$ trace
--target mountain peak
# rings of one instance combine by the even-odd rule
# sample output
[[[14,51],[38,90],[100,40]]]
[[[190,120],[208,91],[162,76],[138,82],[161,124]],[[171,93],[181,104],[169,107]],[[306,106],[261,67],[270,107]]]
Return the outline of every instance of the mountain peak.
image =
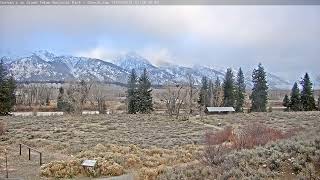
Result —
[[[124,69],[130,70],[134,68],[134,69],[139,70],[146,68],[148,69],[151,68],[155,68],[147,59],[134,52],[130,52],[123,55],[117,57],[113,62],[115,64],[123,68]]]
[[[174,67],[179,66],[175,64],[167,61],[162,61],[156,65],[158,66],[156,67]]]
[[[46,50],[39,50],[34,52],[33,51],[32,55],[35,55],[39,57],[43,60],[48,62],[53,60],[54,58],[55,57],[56,57],[54,54]]]
[[[13,61],[14,59],[8,56],[2,56],[1,58],[0,56],[0,61],[4,61],[2,62],[7,63]]]
[[[150,64],[150,62],[145,58],[135,52],[129,52],[127,53],[123,56],[120,57],[121,60],[131,61],[138,62],[146,64]]]

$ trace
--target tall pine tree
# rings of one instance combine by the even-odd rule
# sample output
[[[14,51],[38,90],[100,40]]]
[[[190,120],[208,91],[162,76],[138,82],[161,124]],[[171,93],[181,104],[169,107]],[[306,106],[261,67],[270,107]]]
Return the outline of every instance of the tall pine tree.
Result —
[[[268,95],[268,87],[266,78],[266,74],[264,69],[260,62],[258,68],[253,70],[252,78],[253,86],[252,93],[250,97],[252,104],[251,111],[256,112],[265,112],[267,111]]]
[[[12,111],[15,104],[16,99],[15,98],[15,91],[16,85],[15,81],[12,76],[9,76],[8,71],[5,69],[3,61],[0,61],[0,115],[7,115]]]
[[[137,96],[138,94],[137,101],[137,110],[141,113],[151,113],[149,112],[153,111],[153,105],[151,91],[152,93],[151,84],[149,78],[148,78],[146,69],[144,69],[144,70],[140,78],[139,77],[138,87],[138,91]]]
[[[301,98],[300,91],[298,87],[298,84],[295,82],[292,88],[291,93],[290,102],[289,106],[290,110],[295,111],[300,111],[302,108],[301,102]]]
[[[290,104],[290,100],[287,94],[286,94],[283,100],[283,101],[282,105],[287,108],[285,110],[285,111],[289,111]]]
[[[212,81],[213,80],[209,80],[208,89],[208,106],[212,106],[213,104],[214,90],[214,85]]]
[[[213,100],[213,106],[218,107],[220,107],[222,105],[223,101],[223,89],[221,85],[221,82],[218,76],[216,80],[216,82],[215,80],[213,95],[214,93]]]
[[[131,73],[128,80],[127,100],[127,109],[129,114],[134,114],[138,111],[137,102],[138,95],[137,86],[137,76],[135,70],[136,69],[132,69]]]
[[[236,109],[235,107],[236,112],[243,112],[243,108],[245,99],[245,89],[246,87],[244,79],[244,75],[241,68],[240,67],[237,75],[236,88]]]
[[[231,68],[228,68],[227,70],[223,84],[224,100],[224,106],[229,107],[234,107],[235,103],[235,94],[234,89],[235,91],[234,82],[234,76]]]
[[[301,82],[302,88],[301,95],[301,99],[302,107],[304,111],[312,111],[316,109],[314,96],[313,95],[312,83],[308,74],[307,72]]]
[[[59,93],[57,99],[57,109],[59,110],[63,110],[64,109],[63,105],[64,106],[63,98],[64,94],[64,90],[62,86],[59,88]]]
[[[209,106],[208,93],[208,89],[209,87],[207,77],[203,76],[201,81],[202,85],[199,93],[198,104],[201,106],[205,106],[205,107]]]

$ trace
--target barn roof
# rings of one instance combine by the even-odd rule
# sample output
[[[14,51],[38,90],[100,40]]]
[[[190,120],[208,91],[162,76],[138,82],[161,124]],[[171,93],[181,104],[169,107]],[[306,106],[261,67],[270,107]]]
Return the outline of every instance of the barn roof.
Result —
[[[233,107],[207,107],[207,111],[210,112],[234,112],[235,111]]]

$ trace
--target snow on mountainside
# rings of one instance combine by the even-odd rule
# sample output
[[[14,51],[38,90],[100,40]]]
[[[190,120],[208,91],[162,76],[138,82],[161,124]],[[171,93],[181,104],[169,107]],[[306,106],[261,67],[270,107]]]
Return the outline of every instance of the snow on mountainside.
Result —
[[[117,57],[110,62],[108,62],[98,59],[84,57],[66,56],[58,56],[47,51],[35,51],[30,56],[17,58],[9,57],[3,57],[1,58],[9,69],[10,73],[19,81],[57,81],[80,80],[80,79],[111,82],[115,82],[126,83],[130,71],[134,68],[140,75],[145,67],[146,68],[153,85],[163,85],[167,83],[184,83],[188,82],[188,75],[191,74],[194,79],[196,84],[200,84],[202,76],[206,76],[214,81],[217,77],[222,81],[225,73],[221,70],[217,70],[211,67],[201,66],[186,67],[167,63],[160,66],[154,66],[145,58],[135,53],[128,53]],[[291,84],[284,80],[272,74],[267,73],[268,82],[271,88],[290,88]],[[248,88],[252,87],[250,73],[246,73],[246,83]]]
[[[44,50],[38,50],[40,51],[36,51],[32,53],[33,55],[37,56],[43,60],[47,62],[53,61],[55,57],[55,56],[54,54]]]
[[[23,57],[11,62],[8,64],[9,70],[15,78],[16,80],[21,81],[44,81],[61,80],[65,80],[64,78],[66,74],[58,69],[51,63],[49,63],[45,61],[39,57],[35,55],[31,55],[30,57]]]
[[[57,63],[64,64],[69,70],[75,79],[95,80],[96,81],[118,82],[125,82],[128,74],[127,71],[111,63],[97,59],[96,59],[81,57],[65,56],[55,57],[55,62]]]
[[[128,74],[127,71],[111,63],[96,59],[82,57],[64,56],[55,56],[54,54],[44,51],[32,53],[32,56],[19,58],[14,61],[8,63],[9,71],[15,76],[16,80],[21,81],[65,81],[78,79],[95,80],[99,81],[118,82],[125,82]]]
[[[288,81],[281,78],[268,72],[266,72],[267,83],[268,83],[269,88],[274,89],[290,89],[292,86],[292,84]],[[253,87],[252,78],[252,73],[253,72],[249,71],[245,73],[245,81],[247,88],[251,88],[250,89]]]
[[[135,53],[131,52],[124,55],[116,57],[114,61],[113,62],[120,67],[130,72],[133,68],[134,69],[136,70],[138,74],[141,74],[145,68],[146,68],[149,75],[150,75],[150,79],[154,85],[161,85],[172,81],[172,77],[170,74],[163,70],[151,64],[148,60],[141,56]]]
[[[224,74],[220,72],[218,72],[213,69],[208,67],[202,66],[185,67],[167,63],[167,64],[160,66],[159,68],[168,73],[172,76],[171,82],[172,81],[173,82],[180,83],[178,82],[187,83],[188,81],[188,77],[191,74],[196,84],[200,84],[201,82],[202,77],[205,76],[210,77],[210,79],[215,80],[218,76],[221,80],[222,79]]]

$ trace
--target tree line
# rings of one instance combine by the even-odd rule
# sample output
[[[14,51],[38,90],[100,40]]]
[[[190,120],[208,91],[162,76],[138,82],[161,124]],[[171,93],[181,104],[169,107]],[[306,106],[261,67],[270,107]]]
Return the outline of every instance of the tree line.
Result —
[[[240,67],[235,78],[231,68],[228,68],[222,83],[218,77],[214,82],[207,77],[203,77],[201,81],[201,86],[198,93],[198,98],[197,102],[199,106],[200,112],[204,111],[206,107],[212,106],[217,107],[222,106],[235,108],[236,112],[243,112],[244,108],[246,93],[246,87],[243,70]],[[133,68],[128,80],[127,99],[127,109],[129,114],[142,113],[150,113],[153,109],[151,91],[151,85],[145,68],[140,78],[138,78],[134,69]],[[167,86],[167,90],[164,94],[162,101],[166,103],[167,113],[171,116],[174,114],[178,116],[179,115],[179,111],[184,102],[189,101],[189,107],[188,109],[189,113],[193,113],[192,106],[193,96],[197,91],[194,86],[194,80],[191,75],[188,75],[188,83],[185,85],[175,84]],[[266,73],[262,65],[260,63],[257,69],[254,69],[252,76],[252,82],[253,84],[252,93],[249,98],[251,99],[251,111],[262,112],[267,111],[268,95],[268,87],[266,77]]]
[[[236,112],[243,112],[245,102],[246,92],[245,94],[246,86],[243,72],[240,67],[235,78],[231,68],[228,68],[224,78],[224,80],[221,84],[218,77],[214,84],[206,77],[202,77],[201,87],[199,95],[198,103],[202,109],[202,110],[206,107],[212,106],[217,107],[221,106],[228,107],[234,107]],[[266,73],[262,65],[260,63],[257,69],[254,69],[252,76],[252,82],[253,84],[252,93],[249,98],[251,99],[251,111],[258,112],[263,112],[267,111],[268,95],[268,87],[266,77]],[[222,90],[223,97],[222,102],[216,97],[222,94],[218,92]]]
[[[312,87],[313,85],[311,81],[308,73],[306,73],[303,78],[300,82],[300,84],[302,88],[301,93],[297,82],[295,82],[291,90],[290,97],[286,94],[283,100],[283,106],[286,107],[285,111],[310,111],[317,110],[317,106],[319,111],[320,109],[320,96],[318,99],[318,105],[316,105],[316,102],[314,98],[314,92]]]
[[[209,77],[202,77],[200,89],[195,84],[195,78],[194,80],[191,73],[187,75],[187,82],[184,84],[165,85],[165,91],[161,98],[167,108],[167,112],[170,116],[175,115],[178,117],[180,108],[184,108],[191,115],[197,107],[200,111],[204,111],[206,107],[211,106],[217,107],[222,106],[235,108],[236,112],[243,112],[245,106],[246,92],[246,86],[243,72],[240,67],[235,76],[231,68],[228,68],[223,81],[218,78],[214,80]],[[96,102],[100,113],[104,113],[106,109],[106,94],[101,89],[100,85],[83,81],[72,83],[66,88],[60,87],[57,102],[57,109],[66,112],[82,112],[89,95],[89,91],[92,92],[90,98]],[[0,115],[8,115],[13,109],[16,102],[20,102],[24,104],[50,104],[49,99],[53,91],[49,90],[38,90],[30,86],[31,91],[27,94],[28,98],[18,95],[16,100],[16,82],[6,69],[3,62],[0,62]],[[146,68],[139,77],[133,68],[128,79],[126,97],[126,102],[127,112],[131,114],[140,113],[149,113],[154,110],[151,85]],[[300,90],[297,82],[293,85],[290,96],[286,95],[283,100],[283,104],[286,108],[286,111],[310,111],[315,110],[320,107],[320,97],[317,104],[313,94],[312,83],[307,72],[300,83],[302,89]],[[257,112],[263,112],[267,111],[268,95],[268,87],[265,70],[260,63],[257,68],[253,70],[252,77],[252,82],[253,86],[251,95],[248,97],[251,101],[250,111]],[[44,100],[39,100],[39,98],[44,98]],[[198,94],[198,98],[194,96]]]

